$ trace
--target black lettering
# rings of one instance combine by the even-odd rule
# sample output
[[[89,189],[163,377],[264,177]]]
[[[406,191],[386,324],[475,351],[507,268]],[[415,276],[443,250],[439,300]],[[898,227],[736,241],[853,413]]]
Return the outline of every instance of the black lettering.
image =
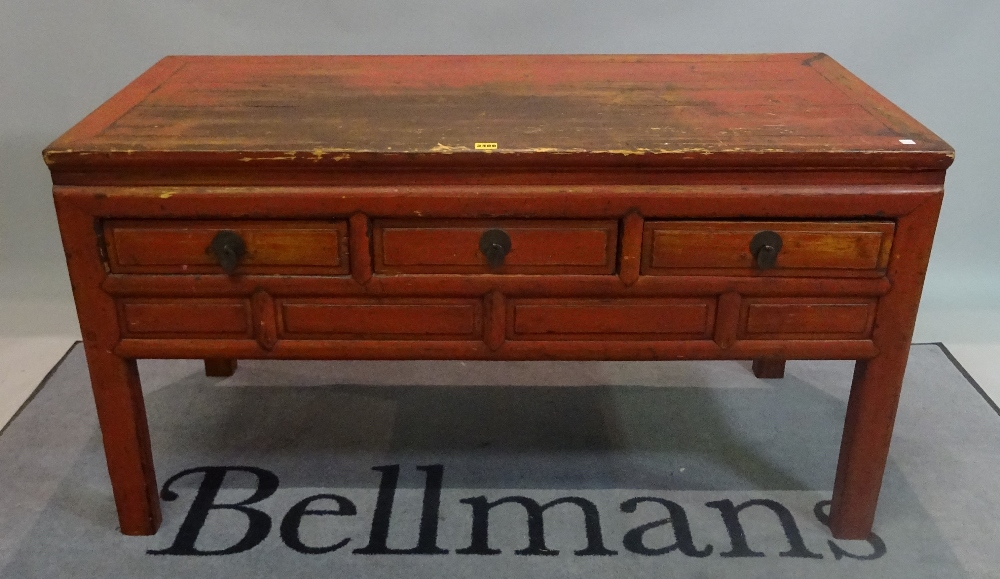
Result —
[[[351,539],[346,539],[326,547],[311,547],[304,544],[301,540],[299,529],[303,517],[308,515],[315,516],[329,515],[334,516],[353,516],[357,514],[356,506],[348,499],[342,496],[333,494],[319,494],[304,499],[293,506],[284,517],[280,526],[280,535],[284,543],[295,551],[305,554],[321,554],[333,552],[345,546]],[[309,508],[312,503],[319,500],[331,500],[337,503],[337,510],[317,510]]]
[[[417,470],[426,471],[426,477],[417,547],[410,549],[394,549],[387,546],[393,505],[400,469],[399,465],[378,466],[371,469],[382,473],[370,534],[369,544],[353,551],[358,554],[446,554],[450,551],[437,547],[438,522],[443,476],[443,465],[417,466]]]
[[[873,532],[869,534],[866,540],[872,548],[872,553],[865,555],[857,555],[849,552],[843,549],[832,540],[828,540],[828,545],[836,560],[847,558],[858,560],[872,560],[879,559],[887,553],[887,548],[883,540]],[[814,513],[817,519],[824,525],[829,526],[829,516],[827,511],[831,503],[828,499],[817,503],[814,508]]]
[[[587,545],[585,549],[574,551],[577,556],[604,556],[617,555],[616,551],[604,547],[599,512],[594,503],[579,497],[566,497],[554,500],[543,505],[532,499],[522,496],[514,496],[504,497],[492,503],[484,496],[464,498],[459,502],[472,505],[473,513],[471,544],[466,548],[455,551],[459,554],[488,555],[500,554],[501,550],[489,548],[489,511],[498,506],[509,503],[519,504],[525,508],[527,516],[529,543],[528,547],[514,552],[519,555],[539,555],[554,556],[559,554],[558,550],[548,549],[545,543],[544,528],[544,512],[554,506],[562,504],[574,504],[581,508],[584,518]]]
[[[185,519],[182,523],[172,546],[162,550],[148,550],[147,554],[160,555],[225,555],[243,552],[252,549],[263,541],[270,531],[272,522],[269,516],[262,511],[247,506],[268,498],[278,489],[279,481],[275,474],[261,468],[245,466],[234,467],[202,467],[185,470],[174,475],[165,482],[161,494],[162,500],[171,501],[178,499],[178,495],[170,489],[171,485],[179,479],[190,474],[203,473],[204,477]],[[204,551],[196,548],[197,538],[212,510],[233,510],[245,514],[248,520],[248,527],[242,538],[233,545],[224,549]],[[215,499],[222,486],[225,476],[230,471],[246,472],[256,476],[258,483],[257,488],[247,499],[234,503],[215,503]]]
[[[690,557],[704,558],[710,555],[713,550],[712,545],[708,545],[702,550],[697,549],[694,544],[687,516],[683,508],[675,502],[655,497],[636,497],[623,502],[620,507],[623,512],[634,513],[640,503],[649,502],[658,504],[667,508],[669,517],[641,525],[625,533],[623,540],[623,546],[630,552],[648,556],[661,555],[677,550]],[[657,548],[647,547],[644,541],[645,532],[671,523],[674,532],[675,542],[665,547]]]
[[[765,557],[764,553],[752,550],[748,545],[744,529],[739,519],[739,512],[751,506],[763,506],[772,510],[777,516],[790,546],[790,550],[779,553],[779,557],[787,557],[817,559],[822,559],[823,555],[809,551],[805,544],[792,514],[788,509],[776,501],[765,499],[759,499],[747,501],[735,506],[732,501],[727,499],[706,503],[706,505],[720,510],[731,541],[732,547],[730,551],[720,553],[720,557]]]

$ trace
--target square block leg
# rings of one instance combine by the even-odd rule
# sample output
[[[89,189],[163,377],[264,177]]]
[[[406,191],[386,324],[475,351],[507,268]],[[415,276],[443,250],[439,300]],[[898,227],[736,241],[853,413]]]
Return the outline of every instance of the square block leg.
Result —
[[[127,535],[150,535],[156,533],[161,521],[161,516],[157,482],[154,471],[144,402],[135,360],[121,359],[107,352],[87,349],[87,358],[113,493],[117,509],[121,532]]]
[[[764,379],[779,379],[784,377],[786,360],[754,359],[752,368],[754,374],[757,378]]]
[[[889,449],[907,356],[906,351],[901,355],[885,356],[857,362],[846,417],[831,506],[830,527],[835,539],[865,539],[871,532]]]
[[[213,358],[204,360],[206,375],[212,377],[228,377],[233,375],[237,367],[237,360],[233,359],[219,359]]]

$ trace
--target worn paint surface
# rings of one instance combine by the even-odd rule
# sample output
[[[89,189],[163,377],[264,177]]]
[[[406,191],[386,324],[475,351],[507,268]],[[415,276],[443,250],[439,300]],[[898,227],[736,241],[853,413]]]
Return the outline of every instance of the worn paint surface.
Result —
[[[464,156],[470,164],[529,163],[569,156],[598,164],[626,156],[636,165],[697,164],[708,157],[731,158],[737,164],[781,165],[779,158],[808,153],[907,155],[907,165],[942,168],[951,162],[952,151],[943,141],[823,54],[692,56],[616,55],[168,57],[50,146],[45,157],[48,164],[94,165],[162,161],[172,155],[202,153],[201,163],[217,165],[294,165],[407,164],[443,155]],[[496,150],[475,150],[481,142],[498,143]]]

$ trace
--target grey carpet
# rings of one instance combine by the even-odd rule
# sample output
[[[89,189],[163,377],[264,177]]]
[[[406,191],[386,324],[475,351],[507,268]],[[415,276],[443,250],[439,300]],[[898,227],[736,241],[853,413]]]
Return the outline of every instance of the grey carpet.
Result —
[[[849,362],[790,362],[784,380],[756,380],[742,362],[604,363],[348,362],[243,362],[233,378],[206,379],[199,361],[145,361],[141,363],[158,478],[162,487],[171,477],[161,531],[151,538],[119,535],[82,350],[78,344],[0,438],[0,577],[439,577],[729,577],[752,578],[804,577],[983,578],[1000,576],[996,541],[1000,534],[1000,418],[937,345],[913,347],[872,541],[832,541],[820,519],[830,495],[852,366]],[[241,508],[201,508],[251,501]]]

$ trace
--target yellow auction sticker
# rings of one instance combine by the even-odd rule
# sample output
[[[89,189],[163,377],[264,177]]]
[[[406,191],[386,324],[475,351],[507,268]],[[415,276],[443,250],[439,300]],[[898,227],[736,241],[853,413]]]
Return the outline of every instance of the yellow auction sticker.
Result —
[[[475,143],[475,150],[495,150],[498,148],[498,144],[495,142],[479,142]]]

